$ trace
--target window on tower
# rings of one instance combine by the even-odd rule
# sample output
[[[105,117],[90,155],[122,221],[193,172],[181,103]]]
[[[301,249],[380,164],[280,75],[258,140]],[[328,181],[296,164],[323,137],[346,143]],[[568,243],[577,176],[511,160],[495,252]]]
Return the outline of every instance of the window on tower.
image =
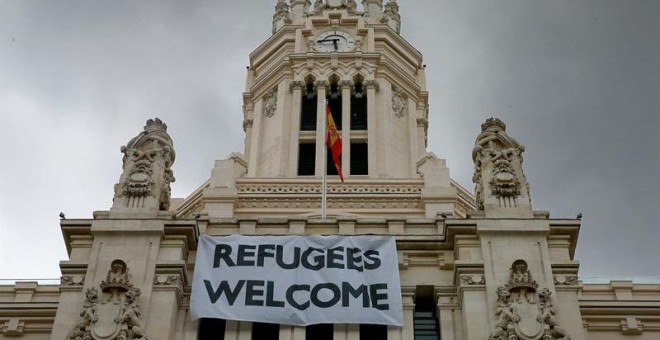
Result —
[[[350,175],[368,175],[368,144],[364,142],[352,142],[350,149]]]
[[[436,305],[434,297],[434,286],[417,286],[415,294],[414,327],[414,340],[439,340],[440,336],[439,325],[436,313]]]
[[[316,143],[299,143],[298,166],[298,176],[313,176],[315,171],[315,155]]]
[[[367,130],[367,102],[366,93],[364,92],[364,88],[361,82],[356,82],[353,93],[351,97],[351,115],[350,130]]]
[[[252,322],[252,340],[279,340],[279,332],[280,328],[279,324],[266,323],[256,322]]]
[[[387,340],[387,326],[383,325],[367,324],[359,324],[359,340]]]
[[[335,80],[330,86],[329,92],[326,99],[328,100],[328,105],[331,111],[333,119],[338,130],[342,130],[342,99],[340,90],[338,85]]]
[[[312,325],[306,327],[306,332],[305,340],[333,340],[333,324],[316,324]]]
[[[301,101],[301,114],[300,131],[312,131],[316,130],[317,116],[317,97],[315,91],[314,86],[312,82],[308,82],[305,89],[306,89]]]
[[[198,335],[197,340],[223,340],[224,338],[226,321],[224,319],[204,318],[199,319]]]

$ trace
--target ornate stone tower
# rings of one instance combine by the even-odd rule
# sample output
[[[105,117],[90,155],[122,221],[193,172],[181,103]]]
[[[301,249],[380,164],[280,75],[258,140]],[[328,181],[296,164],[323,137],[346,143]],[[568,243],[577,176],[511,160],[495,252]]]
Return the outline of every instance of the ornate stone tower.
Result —
[[[522,167],[523,146],[507,134],[504,122],[491,118],[483,124],[474,149],[476,197],[451,180],[445,162],[426,150],[429,112],[422,55],[400,35],[399,4],[393,0],[315,0],[277,0],[272,18],[272,35],[251,53],[243,101],[245,151],[215,162],[209,179],[185,199],[171,200],[169,186],[173,180],[174,147],[163,122],[149,119],[143,131],[123,148],[123,170],[110,212],[95,212],[93,220],[62,220],[61,225],[71,260],[62,262],[63,284],[52,339],[134,339],[207,340],[224,333],[224,339],[317,339],[320,334],[332,334],[334,340],[373,339],[535,340],[584,339],[577,295],[577,264],[573,259],[580,220],[551,220],[548,213],[532,210],[529,188]],[[190,321],[189,300],[199,234],[217,235],[345,235],[372,234],[395,235],[403,305],[404,327],[343,324],[304,327],[288,325],[268,325],[237,320]],[[345,181],[341,181],[324,157],[326,102],[343,140],[341,164]],[[321,184],[324,171],[328,176],[328,218],[321,218]]]

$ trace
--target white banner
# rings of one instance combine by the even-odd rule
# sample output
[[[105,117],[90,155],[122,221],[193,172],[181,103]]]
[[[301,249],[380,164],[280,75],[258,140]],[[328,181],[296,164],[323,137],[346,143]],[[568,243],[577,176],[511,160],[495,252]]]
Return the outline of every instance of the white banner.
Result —
[[[395,239],[391,236],[246,236],[236,235],[221,237],[202,235],[199,241],[192,287],[191,314],[193,320],[204,317],[296,325],[307,325],[319,323],[358,323],[403,326],[401,294]]]

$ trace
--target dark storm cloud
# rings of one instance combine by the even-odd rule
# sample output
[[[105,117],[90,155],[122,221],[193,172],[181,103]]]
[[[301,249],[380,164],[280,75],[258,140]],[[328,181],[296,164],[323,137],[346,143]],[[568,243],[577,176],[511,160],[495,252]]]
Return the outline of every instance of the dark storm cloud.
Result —
[[[274,1],[42,1],[4,0],[0,12],[0,208],[1,277],[58,277],[57,260],[66,258],[56,217],[61,210],[69,217],[90,217],[93,210],[108,209],[121,168],[119,148],[140,131],[146,119],[158,116],[167,123],[177,150],[173,196],[185,197],[208,178],[214,160],[243,149],[241,97],[249,53],[269,36]],[[551,217],[574,217],[579,211],[585,214],[577,253],[582,275],[660,275],[657,271],[659,228],[651,213],[659,208],[660,152],[656,131],[660,130],[660,5],[657,1],[575,0],[532,1],[526,0],[473,1],[401,0],[402,35],[424,54],[430,100],[429,150],[447,159],[452,177],[471,190],[471,149],[482,121],[496,115],[508,124],[508,133],[526,145],[524,168],[531,184],[534,208],[551,211]],[[28,238],[54,260],[47,262],[29,257],[18,241]]]

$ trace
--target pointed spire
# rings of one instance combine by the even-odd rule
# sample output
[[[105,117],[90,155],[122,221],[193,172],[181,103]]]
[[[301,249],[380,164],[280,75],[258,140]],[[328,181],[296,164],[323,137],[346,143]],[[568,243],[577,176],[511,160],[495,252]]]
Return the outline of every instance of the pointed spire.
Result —
[[[286,0],[278,0],[278,1],[275,7],[275,12],[273,16],[273,23],[272,32],[273,34],[285,25],[291,23],[290,11],[290,7]]]
[[[399,6],[395,0],[389,0],[387,4],[385,5],[385,9],[383,13],[383,17],[381,20],[381,22],[386,24],[396,32],[400,34],[400,28],[401,20],[399,12]]]
[[[311,1],[309,0],[291,0],[291,18],[292,22],[296,22],[296,21],[305,17],[309,11],[309,9],[311,5]]]

